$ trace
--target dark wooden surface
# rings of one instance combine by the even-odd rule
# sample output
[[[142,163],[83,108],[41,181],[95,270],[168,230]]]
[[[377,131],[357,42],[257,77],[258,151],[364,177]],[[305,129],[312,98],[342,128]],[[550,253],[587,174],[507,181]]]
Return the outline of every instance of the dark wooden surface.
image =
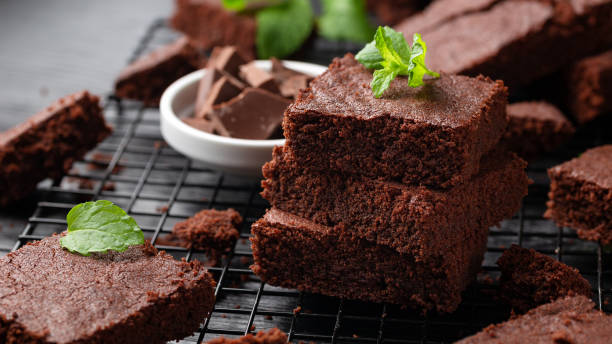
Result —
[[[0,131],[10,128],[46,106],[56,98],[85,88],[94,93],[103,94],[111,90],[114,78],[125,64],[136,44],[154,18],[169,16],[173,5],[172,0],[106,0],[100,1],[66,0],[40,1],[28,0],[0,0],[0,98]],[[11,245],[31,214],[35,204],[33,198],[31,202],[25,202],[9,209],[0,209],[0,256]]]

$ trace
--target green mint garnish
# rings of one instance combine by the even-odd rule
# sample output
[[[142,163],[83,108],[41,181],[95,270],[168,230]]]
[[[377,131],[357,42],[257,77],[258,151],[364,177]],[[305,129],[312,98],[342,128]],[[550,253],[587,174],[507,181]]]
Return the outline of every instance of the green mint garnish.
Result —
[[[389,88],[390,82],[399,75],[408,76],[408,85],[411,87],[418,87],[424,85],[423,78],[425,74],[435,77],[439,77],[439,74],[428,69],[425,64],[426,44],[418,33],[414,34],[412,47],[409,46],[402,33],[397,32],[388,26],[383,27],[378,27],[375,34],[374,40],[367,45],[354,57],[368,69],[374,69],[373,79],[370,86],[376,98],[381,97],[385,90]]]
[[[267,59],[271,57],[282,58],[296,51],[304,42],[312,32],[314,19],[314,14],[309,0],[289,0],[279,5],[263,8],[255,13],[257,27],[256,38],[257,56],[262,59]]]
[[[126,250],[129,246],[144,244],[144,235],[134,219],[130,216],[122,209],[109,201],[103,200],[98,201],[82,203],[72,208],[67,215],[68,233],[60,239],[61,246],[72,252],[87,256],[94,252],[104,253],[110,250],[122,252]]]
[[[222,4],[224,8],[228,10],[237,12],[255,8],[259,8],[269,6],[276,5],[287,0],[222,0]]]
[[[319,19],[318,24],[318,30],[320,35],[331,40],[344,40],[356,42],[366,42],[370,40],[376,30],[369,22],[364,0],[322,0],[322,15]]]

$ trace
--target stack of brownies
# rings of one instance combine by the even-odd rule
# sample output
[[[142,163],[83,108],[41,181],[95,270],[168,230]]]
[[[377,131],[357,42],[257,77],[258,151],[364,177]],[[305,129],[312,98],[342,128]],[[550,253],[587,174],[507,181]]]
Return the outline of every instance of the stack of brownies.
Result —
[[[273,160],[264,166],[263,195],[273,206],[253,227],[254,272],[266,282],[275,285],[334,296],[409,306],[424,311],[453,312],[461,301],[461,293],[474,278],[480,267],[486,247],[488,228],[517,212],[528,185],[524,160],[496,148],[507,126],[506,104],[507,91],[502,82],[481,77],[475,78],[445,74],[419,88],[410,88],[405,78],[396,78],[380,100],[373,97],[370,86],[372,74],[349,54],[333,61],[326,73],[312,81],[310,85],[286,111],[283,123],[286,145],[275,149]]]

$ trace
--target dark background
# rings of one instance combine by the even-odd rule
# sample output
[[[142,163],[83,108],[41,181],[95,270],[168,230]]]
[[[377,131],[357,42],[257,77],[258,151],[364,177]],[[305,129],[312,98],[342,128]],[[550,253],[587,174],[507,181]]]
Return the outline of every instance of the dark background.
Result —
[[[42,109],[58,98],[81,89],[87,89],[96,94],[105,94],[112,90],[114,78],[125,64],[139,39],[154,18],[169,17],[173,6],[172,0],[110,0],[96,1],[74,0],[0,0],[0,98],[0,131],[4,131]],[[35,196],[32,199],[12,208],[0,210],[0,256],[5,252],[7,243],[13,244],[35,206]]]

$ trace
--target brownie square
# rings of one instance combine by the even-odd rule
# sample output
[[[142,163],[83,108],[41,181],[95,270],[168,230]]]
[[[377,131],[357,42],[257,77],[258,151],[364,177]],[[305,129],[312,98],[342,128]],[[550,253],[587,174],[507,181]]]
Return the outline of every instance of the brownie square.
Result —
[[[556,71],[581,58],[594,54],[612,43],[612,0],[565,0],[561,1],[505,0],[475,0],[471,1],[453,0],[438,0],[425,9],[423,13],[409,18],[395,26],[396,31],[403,32],[410,41],[415,32],[422,34],[430,52],[427,57],[428,67],[441,72],[471,75],[479,74],[501,79],[513,90],[515,86],[527,84]]]
[[[540,306],[521,316],[513,318],[503,323],[488,326],[481,332],[457,342],[456,344],[476,344],[489,343],[493,344],[510,343],[553,343],[557,344],[572,343],[606,344],[610,342],[610,329],[612,325],[612,316],[594,309],[594,303],[589,299],[583,296],[577,296],[558,300],[552,303]]]
[[[373,73],[357,62],[350,53],[342,58],[335,59],[326,72],[312,81],[310,85],[286,111],[283,124],[286,143],[297,161],[302,165],[325,171],[330,170],[416,185],[424,185],[436,188],[447,188],[467,180],[478,171],[480,158],[495,146],[507,127],[506,108],[507,91],[501,81],[494,82],[487,79],[443,74],[439,79],[429,81],[421,88],[409,88],[405,77],[396,78],[381,99],[375,99],[369,86]]]
[[[74,161],[81,159],[85,154],[108,136],[112,130],[106,123],[100,106],[98,97],[90,94],[86,91],[80,91],[60,99],[19,125],[7,131],[0,133],[0,191],[0,208],[25,197],[35,190],[37,184],[46,178],[58,179],[70,170]]]
[[[222,7],[221,0],[175,0],[175,9],[170,21],[170,25],[177,30],[183,32],[201,47],[206,49],[210,49],[216,46],[232,45],[236,46],[245,57],[252,59],[255,54],[256,24],[254,16],[246,14],[240,14],[229,11]]]
[[[500,281],[500,297],[506,302],[512,306],[515,311],[522,313],[543,304],[555,301],[557,299],[569,296],[583,295],[590,298],[592,294],[591,286],[587,280],[583,278],[579,271],[548,256],[531,249],[522,248],[518,245],[513,245],[504,252],[497,262],[502,274]]]
[[[508,128],[502,139],[502,145],[508,149],[515,152],[525,159],[530,160],[535,158],[541,153],[553,151],[572,137],[575,131],[574,127],[560,111],[553,105],[546,102],[539,101],[537,102],[521,102],[508,105],[507,110],[509,121]]]
[[[238,238],[239,234],[237,227],[242,223],[242,218],[236,210],[230,208],[225,210],[207,209],[201,211],[184,221],[176,223],[173,228],[173,234],[184,242],[187,247],[192,247],[196,249],[209,251],[212,253],[220,252],[221,253],[231,249]]]
[[[290,154],[287,147],[277,147],[274,151],[274,159],[263,166],[264,179],[262,196],[276,208],[325,226],[333,227],[337,231],[349,231],[353,235],[381,245],[385,245],[404,253],[409,252],[419,260],[436,259],[444,255],[447,250],[472,232],[498,224],[502,219],[510,217],[520,209],[521,200],[527,193],[528,178],[525,172],[525,162],[512,153],[496,152],[488,155],[483,159],[479,173],[465,183],[446,190],[431,190],[424,187],[417,187],[330,172],[322,172],[306,168]]]
[[[210,313],[213,307],[215,282],[200,262],[177,261],[165,252],[159,252],[148,243],[130,248],[124,252],[112,252],[87,256],[70,253],[60,246],[60,236],[55,235],[34,243],[30,243],[0,259],[0,343],[163,343],[190,335],[198,329],[199,325]]]
[[[123,69],[115,82],[115,95],[122,98],[140,100],[146,105],[151,106],[157,106],[164,91],[170,84],[183,76],[204,66],[206,59],[190,41],[186,37],[182,37],[172,43],[162,47],[146,55],[141,57]]]
[[[547,170],[551,180],[551,184],[545,217],[553,219],[560,226],[565,226],[576,230],[579,237],[587,240],[598,241],[607,245],[612,243],[612,172],[612,145],[604,145],[588,150],[578,157]]]
[[[569,93],[568,99],[570,108],[575,119],[580,123],[586,123],[602,115],[607,114],[612,112],[612,49],[607,52],[578,61],[575,65],[570,68],[568,81]]]
[[[355,236],[351,230],[339,231],[334,228],[317,224],[306,219],[273,208],[252,226],[252,243],[254,262],[250,269],[265,282],[272,285],[331,296],[368,301],[393,303],[425,312],[436,311],[442,313],[453,312],[461,301],[461,293],[474,278],[480,266],[486,247],[488,228],[475,228],[452,244],[448,252],[437,260],[423,262],[412,251],[401,253],[389,246],[377,244]]]

